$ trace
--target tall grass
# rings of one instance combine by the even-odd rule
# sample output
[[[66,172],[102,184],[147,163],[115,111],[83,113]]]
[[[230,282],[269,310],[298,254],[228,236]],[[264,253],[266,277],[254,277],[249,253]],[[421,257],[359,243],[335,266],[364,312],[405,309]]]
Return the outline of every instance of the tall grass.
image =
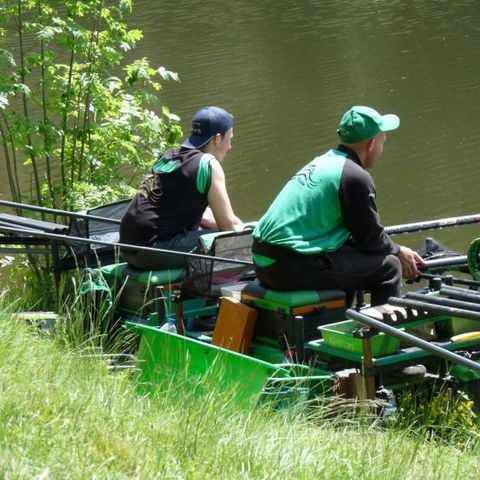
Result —
[[[39,335],[37,331],[7,314],[0,317],[0,479],[34,478],[51,479],[179,479],[275,479],[284,478],[307,479],[478,479],[478,445],[467,451],[461,451],[450,445],[441,446],[401,432],[381,429],[367,422],[343,422],[309,417],[298,410],[273,411],[266,406],[252,410],[238,409],[233,392],[222,392],[203,384],[203,379],[188,381],[180,376],[168,378],[151,396],[141,395],[135,387],[135,372],[124,370],[111,372],[105,359],[79,347],[68,348],[66,341],[59,342],[50,336]]]

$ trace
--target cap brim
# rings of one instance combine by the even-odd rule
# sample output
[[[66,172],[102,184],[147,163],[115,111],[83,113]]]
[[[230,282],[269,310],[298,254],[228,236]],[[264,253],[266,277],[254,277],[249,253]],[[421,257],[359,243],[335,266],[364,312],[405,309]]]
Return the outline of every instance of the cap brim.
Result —
[[[200,148],[209,142],[213,136],[208,136],[208,137],[196,135],[192,135],[186,139],[182,144],[181,146],[185,148]]]
[[[394,114],[385,114],[387,115],[382,115],[382,122],[380,126],[380,130],[384,132],[394,130],[398,128],[400,124],[400,120],[398,116]]]

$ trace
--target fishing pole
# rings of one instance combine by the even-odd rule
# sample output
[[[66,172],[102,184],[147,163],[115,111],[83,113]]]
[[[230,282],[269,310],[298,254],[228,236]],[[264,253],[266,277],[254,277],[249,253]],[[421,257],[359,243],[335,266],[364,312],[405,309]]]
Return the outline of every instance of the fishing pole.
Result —
[[[0,200],[0,205],[8,206],[14,208],[23,209],[58,215],[84,219],[95,220],[103,222],[110,223],[120,224],[121,220],[111,218],[79,213],[45,207],[41,207],[37,206],[20,203],[4,200]]]
[[[390,235],[415,232],[425,230],[439,229],[439,228],[469,224],[480,222],[480,214],[475,214],[471,215],[454,217],[450,217],[436,220],[425,221],[398,225],[387,227],[385,227],[385,232]]]
[[[61,241],[79,242],[89,244],[96,244],[106,246],[110,246],[133,250],[137,250],[149,252],[168,253],[190,257],[202,258],[206,259],[222,261],[247,265],[253,265],[253,262],[233,259],[228,259],[221,257],[214,257],[206,255],[150,247],[134,245],[116,242],[111,242],[68,235],[60,234],[48,233],[26,227],[22,229],[8,227],[0,225],[0,232],[18,234],[22,234]],[[463,265],[467,263],[467,255],[460,255],[441,259],[432,260],[426,261],[425,266],[418,266],[422,270],[446,267],[450,266]]]
[[[75,236],[50,233],[29,229],[22,229],[7,227],[0,225],[0,232],[18,234],[23,234],[27,236],[31,236],[55,240],[59,242],[75,242],[107,246],[112,247],[116,247],[127,250],[133,250],[157,253],[164,253],[194,258],[230,263],[253,266],[253,262],[249,261],[199,254],[150,247],[133,245],[124,243],[90,239]],[[1,236],[0,238],[0,244],[2,243]]]
[[[385,227],[385,232],[390,235],[415,232],[419,231],[437,229],[452,226],[456,226],[480,222],[480,214],[475,214],[463,216],[451,217],[435,220],[431,220]],[[121,220],[87,214],[84,214],[62,210],[36,206],[4,200],[0,200],[0,205],[23,209],[72,217],[90,219],[119,224]]]
[[[468,261],[467,255],[457,255],[459,256],[454,256],[441,259],[429,260],[425,261],[425,265],[417,265],[419,270],[430,270],[430,269],[446,267],[451,266],[466,265]]]
[[[458,308],[459,309],[468,310],[476,312],[480,312],[480,304],[467,301],[463,300],[456,300],[458,299],[440,297],[432,295],[427,295],[423,293],[413,292],[406,292],[406,298],[425,302],[433,304],[442,306]]]
[[[418,277],[429,280],[437,278],[448,285],[449,283],[454,284],[462,285],[478,289],[480,286],[480,282],[477,281],[454,277],[450,275],[444,275],[425,273],[421,273]]]
[[[440,287],[439,293],[440,295],[449,297],[450,298],[465,301],[474,302],[480,304],[480,294],[475,291],[446,285]]]
[[[431,220],[385,227],[385,232],[390,235],[409,233],[426,230],[438,229],[451,226],[456,226],[476,223],[480,222],[480,214],[474,214],[463,216],[451,217],[435,220]],[[0,205],[16,208],[42,212],[71,217],[88,219],[119,224],[121,220],[104,217],[63,210],[37,206],[4,200],[0,200]]]
[[[458,317],[467,319],[480,321],[480,312],[454,307],[452,306],[438,305],[428,302],[426,298],[421,300],[415,300],[407,298],[393,297],[389,297],[388,303],[395,306],[408,307],[418,310],[440,315],[444,315],[452,317]]]

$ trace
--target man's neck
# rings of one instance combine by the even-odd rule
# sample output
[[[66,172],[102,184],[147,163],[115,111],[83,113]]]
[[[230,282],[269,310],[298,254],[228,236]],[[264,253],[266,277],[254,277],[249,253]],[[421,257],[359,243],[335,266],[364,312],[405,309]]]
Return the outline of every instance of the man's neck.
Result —
[[[362,151],[354,145],[342,143],[340,143],[336,149],[346,154],[348,158],[355,162],[356,163],[363,168],[364,168],[362,160]]]

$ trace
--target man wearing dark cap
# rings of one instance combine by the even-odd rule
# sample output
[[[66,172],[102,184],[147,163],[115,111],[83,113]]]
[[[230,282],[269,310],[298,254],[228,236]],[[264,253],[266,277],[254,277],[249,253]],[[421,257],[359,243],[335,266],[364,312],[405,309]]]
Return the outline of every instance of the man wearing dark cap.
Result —
[[[370,107],[354,106],[343,115],[337,131],[341,142],[337,147],[316,158],[294,175],[279,194],[254,230],[253,258],[258,279],[264,284],[274,289],[297,290],[338,288],[347,291],[347,301],[351,304],[355,290],[370,290],[372,306],[386,303],[389,297],[400,295],[402,276],[409,279],[418,275],[417,264],[425,264],[420,256],[411,249],[396,244],[385,232],[381,224],[376,202],[376,191],[372,178],[367,170],[373,167],[383,151],[387,131],[395,130],[400,124],[399,117],[393,114],[381,115]]]
[[[233,135],[233,116],[220,107],[210,106],[201,109],[193,117],[191,134],[180,147],[167,150],[156,162],[144,178],[120,224],[120,242],[130,244],[180,251],[192,251],[197,245],[199,236],[210,231],[233,230],[242,224],[241,220],[234,214],[226,188],[224,171],[221,164],[230,148]],[[164,269],[181,267],[186,264],[183,256],[159,253],[155,254],[137,251],[125,251],[124,256],[130,265],[140,269]]]

